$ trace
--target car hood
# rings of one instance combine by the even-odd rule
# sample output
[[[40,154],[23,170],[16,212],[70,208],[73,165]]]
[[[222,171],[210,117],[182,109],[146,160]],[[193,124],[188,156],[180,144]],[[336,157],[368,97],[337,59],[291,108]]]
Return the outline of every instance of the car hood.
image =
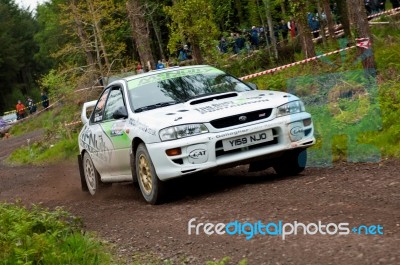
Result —
[[[275,91],[271,91],[255,90],[256,91],[240,92],[236,92],[237,96],[230,97],[222,99],[207,101],[199,104],[198,102],[208,97],[194,99],[187,102],[134,114],[135,119],[138,119],[142,123],[152,127],[152,128],[159,129],[175,125],[191,123],[206,123],[213,120],[263,109],[275,108],[291,101],[298,100],[296,96],[287,93]]]

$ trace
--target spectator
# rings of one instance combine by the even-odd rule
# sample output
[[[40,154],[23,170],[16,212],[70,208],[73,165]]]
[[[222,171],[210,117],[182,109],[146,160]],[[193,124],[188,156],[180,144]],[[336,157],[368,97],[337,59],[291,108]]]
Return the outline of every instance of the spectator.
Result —
[[[311,21],[311,26],[310,24],[311,30],[313,33],[313,37],[315,38],[319,37],[320,24],[317,18],[317,17],[314,16]]]
[[[139,62],[136,67],[136,70],[137,74],[144,73],[142,66]]]
[[[25,107],[21,101],[22,100],[18,100],[18,102],[16,106],[17,120],[19,120],[23,118],[25,118],[26,114],[25,111]]]
[[[253,49],[258,49],[259,41],[259,39],[258,32],[255,26],[252,26],[251,35],[251,40],[250,38],[251,44]]]
[[[41,92],[41,99],[43,108],[46,109],[49,107],[49,100],[46,94],[44,93],[46,92]]]
[[[281,19],[280,30],[282,34],[282,38],[284,43],[287,44],[288,39],[288,35],[289,29],[285,21]]]
[[[221,53],[227,53],[228,46],[225,38],[223,37],[221,37],[221,39],[219,43],[218,48]]]
[[[191,52],[188,45],[184,45],[183,49],[180,50],[178,55],[178,59],[179,61],[183,61],[187,60],[192,59]]]
[[[245,40],[239,33],[235,33],[233,39],[233,50],[235,54],[241,53],[240,52],[245,46]]]
[[[161,69],[165,68],[165,67],[164,63],[160,60],[158,60],[158,62],[156,66],[156,69]]]
[[[27,105],[29,110],[29,113],[32,114],[35,112],[36,112],[36,105],[35,105],[33,100],[31,99],[33,98],[28,97]]]
[[[288,23],[288,28],[290,31],[291,39],[293,40],[296,36],[296,27],[294,19],[291,17],[289,22]]]

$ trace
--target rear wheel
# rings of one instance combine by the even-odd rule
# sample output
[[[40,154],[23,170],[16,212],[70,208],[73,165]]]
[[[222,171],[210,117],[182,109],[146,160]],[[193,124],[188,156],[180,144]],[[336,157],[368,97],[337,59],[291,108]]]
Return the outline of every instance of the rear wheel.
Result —
[[[147,202],[152,204],[156,204],[160,202],[163,188],[163,183],[159,180],[147,149],[143,143],[140,143],[136,151],[135,159],[136,171],[136,176],[137,176],[140,189],[144,198]]]
[[[304,149],[300,149],[298,150],[294,150],[287,153],[282,157],[279,160],[273,167],[276,172],[278,175],[287,176],[293,176],[297,175],[302,172],[305,168],[307,161],[307,151]]]
[[[85,178],[89,193],[94,196],[99,189],[100,185],[100,176],[93,164],[92,160],[90,156],[87,152],[85,152],[83,158],[83,166]]]

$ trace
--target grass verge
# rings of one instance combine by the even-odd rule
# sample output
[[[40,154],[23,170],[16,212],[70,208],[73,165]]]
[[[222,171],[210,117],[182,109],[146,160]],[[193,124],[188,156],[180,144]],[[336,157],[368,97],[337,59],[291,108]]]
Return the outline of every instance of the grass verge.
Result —
[[[82,232],[82,225],[79,219],[71,215],[60,208],[53,211],[37,206],[33,206],[30,210],[19,204],[0,204],[0,259],[4,265],[23,264],[79,264],[83,265],[88,264],[115,264],[110,251],[109,246],[94,236],[90,234]]]

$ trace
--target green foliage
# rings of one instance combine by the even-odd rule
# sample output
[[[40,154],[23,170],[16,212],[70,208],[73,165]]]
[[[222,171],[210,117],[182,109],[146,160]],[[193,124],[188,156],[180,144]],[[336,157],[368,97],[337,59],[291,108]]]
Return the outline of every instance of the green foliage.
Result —
[[[61,139],[53,139],[49,141],[33,142],[32,144],[28,139],[27,145],[21,148],[17,149],[7,158],[7,162],[14,165],[19,164],[35,164],[33,165],[54,163],[63,161],[67,159],[75,158],[79,152],[78,145],[78,133],[71,134],[71,138]]]
[[[193,45],[199,45],[204,53],[206,54],[209,48],[214,49],[212,45],[213,41],[218,38],[218,30],[214,20],[213,9],[211,0],[176,0],[172,6],[166,6],[165,9],[166,14],[170,16],[172,22],[169,24],[170,36],[168,47],[171,54],[175,54],[176,50],[185,43],[189,42]]]
[[[231,258],[229,257],[224,257],[223,259],[215,261],[209,261],[205,264],[208,265],[224,265],[231,264]],[[241,265],[247,265],[247,261],[248,260],[244,259],[240,261],[236,264]]]
[[[4,265],[13,264],[112,264],[112,258],[104,244],[94,237],[86,233],[81,232],[82,225],[79,219],[59,208],[54,211],[50,211],[38,206],[34,206],[29,210],[18,204],[0,204],[0,259]]]
[[[49,73],[41,78],[39,82],[43,90],[49,91],[49,96],[54,98],[58,98],[63,95],[68,95],[72,93],[76,85],[77,77],[76,72],[72,71],[68,71],[66,72],[61,70],[57,71],[52,68]]]
[[[26,145],[14,151],[7,160],[10,164],[40,164],[60,162],[66,159],[74,158],[79,153],[77,141],[79,125],[69,127],[65,126],[65,121],[75,121],[80,118],[78,105],[66,104],[61,109],[60,107],[46,111],[35,117],[12,127],[10,134],[15,136],[27,133],[39,129],[44,129],[44,139],[38,142],[30,142]]]
[[[21,95],[31,94],[35,87],[34,81],[35,75],[40,70],[37,63],[33,58],[34,53],[37,48],[36,44],[33,40],[33,36],[37,30],[37,26],[36,22],[29,11],[19,9],[14,0],[4,0],[0,2],[0,93],[0,113],[14,109],[16,103],[18,99],[25,100]],[[20,91],[18,97],[16,97],[14,90]]]
[[[234,9],[232,8],[234,0],[227,0],[223,1],[217,0],[212,0],[212,5],[214,17],[216,23],[220,30],[220,31],[224,32],[230,30],[232,26],[233,21],[235,20],[234,13]]]

